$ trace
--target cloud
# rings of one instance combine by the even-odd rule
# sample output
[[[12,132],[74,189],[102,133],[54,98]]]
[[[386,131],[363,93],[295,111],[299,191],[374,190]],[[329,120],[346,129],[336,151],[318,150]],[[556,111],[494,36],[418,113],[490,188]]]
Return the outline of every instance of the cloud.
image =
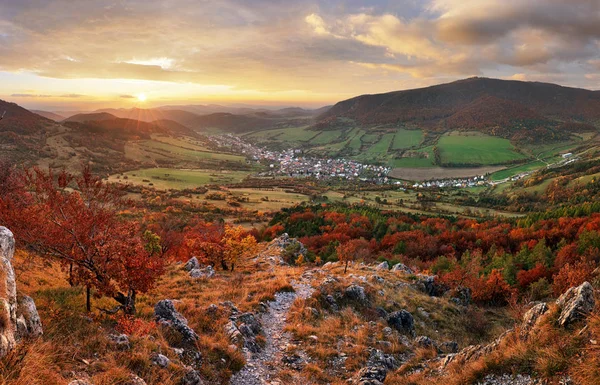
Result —
[[[25,98],[48,98],[52,97],[52,95],[36,94],[24,94],[14,93],[16,94],[11,94],[12,97]]]
[[[120,95],[120,98],[127,99],[132,99],[137,98],[133,95]]]
[[[128,2],[71,0],[23,0],[0,2],[0,71],[33,74],[39,77],[55,79],[91,79],[153,81],[179,85],[184,88],[192,84],[218,88],[240,93],[293,92],[332,98],[404,88],[474,75],[508,77],[516,73],[530,76],[557,73],[570,74],[561,78],[572,84],[585,84],[585,76],[600,71],[600,5],[597,0],[439,0],[391,2],[387,1],[259,0],[250,2],[242,0],[203,1],[189,0],[156,1],[132,0]],[[33,85],[8,91],[20,96],[33,89],[42,94],[70,95],[67,90],[46,90]],[[112,96],[135,91],[126,88],[115,92]]]

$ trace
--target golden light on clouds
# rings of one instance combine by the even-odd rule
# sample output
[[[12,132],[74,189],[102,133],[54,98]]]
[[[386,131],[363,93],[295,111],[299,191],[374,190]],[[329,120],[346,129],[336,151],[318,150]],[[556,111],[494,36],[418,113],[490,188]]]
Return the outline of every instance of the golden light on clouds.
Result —
[[[248,0],[197,1],[181,0],[131,0],[116,2],[109,0],[24,0],[20,1],[0,1],[0,98],[38,107],[76,106],[80,108],[107,105],[129,107],[142,101],[140,95],[152,96],[144,102],[149,106],[182,103],[244,103],[319,106],[357,95],[425,86],[474,75],[544,81],[595,89],[599,87],[600,37],[600,5],[597,0],[401,0],[394,2],[383,0],[350,1],[300,0],[296,1]]]

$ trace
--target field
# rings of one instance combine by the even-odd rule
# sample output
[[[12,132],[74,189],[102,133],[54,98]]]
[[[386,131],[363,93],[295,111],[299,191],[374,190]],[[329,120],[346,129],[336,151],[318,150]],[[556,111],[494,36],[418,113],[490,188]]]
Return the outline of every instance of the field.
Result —
[[[178,189],[193,188],[208,184],[224,184],[240,182],[251,173],[240,171],[193,170],[161,168],[151,168],[131,171],[124,173],[123,176],[119,175],[113,175],[107,179],[111,182],[118,182],[126,184],[152,186],[158,189]]]
[[[502,170],[496,172],[491,175],[491,180],[502,180],[519,174],[525,172],[536,170],[546,166],[546,163],[538,160],[522,165],[515,167],[509,168]]]
[[[421,181],[437,179],[454,178],[464,178],[484,175],[493,173],[498,171],[503,168],[500,166],[486,166],[488,167],[465,168],[443,168],[439,167],[423,168],[415,168],[401,167],[393,169],[390,175],[393,178],[412,181]]]
[[[397,150],[405,149],[418,146],[423,140],[424,136],[422,130],[411,130],[399,129],[395,134],[392,149]]]
[[[441,137],[438,142],[442,164],[467,165],[496,165],[527,158],[526,156],[517,152],[517,149],[506,139],[489,136],[477,133],[460,133],[454,132]]]

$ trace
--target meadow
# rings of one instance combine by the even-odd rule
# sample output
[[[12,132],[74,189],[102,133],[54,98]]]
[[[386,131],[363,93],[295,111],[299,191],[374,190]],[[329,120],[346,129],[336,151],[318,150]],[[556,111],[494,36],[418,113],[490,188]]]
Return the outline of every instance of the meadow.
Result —
[[[180,169],[164,168],[151,168],[130,171],[119,175],[111,175],[107,181],[133,185],[152,186],[158,189],[182,189],[193,188],[209,184],[227,184],[239,182],[248,176],[251,172],[243,171],[228,171],[206,170]]]
[[[441,163],[451,165],[492,165],[503,164],[514,161],[528,158],[524,155],[519,153],[509,140],[477,133],[462,133],[454,132],[442,136],[439,140],[437,145],[440,151]]]

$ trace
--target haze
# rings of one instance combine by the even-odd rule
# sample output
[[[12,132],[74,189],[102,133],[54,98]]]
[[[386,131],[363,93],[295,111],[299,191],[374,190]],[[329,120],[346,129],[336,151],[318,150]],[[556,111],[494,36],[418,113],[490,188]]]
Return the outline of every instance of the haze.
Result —
[[[323,106],[355,95],[419,87],[477,75],[497,78],[544,81],[597,90],[600,79],[600,5],[597,0],[558,1],[554,0],[518,1],[497,0],[367,1],[276,1],[256,0],[193,1],[189,0],[153,1],[1,0],[0,8],[0,98],[14,101],[28,108],[54,110],[144,106],[189,103],[237,103],[269,105]]]

